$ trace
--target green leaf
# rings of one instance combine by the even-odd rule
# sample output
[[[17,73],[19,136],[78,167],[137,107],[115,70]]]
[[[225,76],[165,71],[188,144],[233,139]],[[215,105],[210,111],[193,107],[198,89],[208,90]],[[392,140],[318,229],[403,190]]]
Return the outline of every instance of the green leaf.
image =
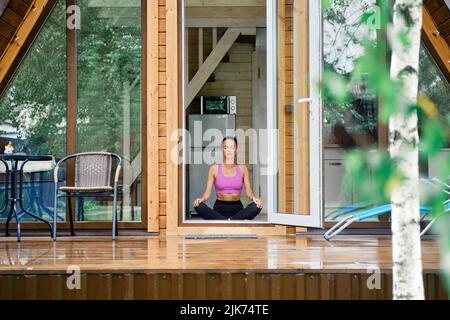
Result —
[[[396,163],[395,159],[391,159],[386,150],[375,150],[365,151],[357,149],[346,154],[345,162],[346,174],[344,181],[344,186],[349,185],[358,185],[358,192],[363,201],[373,203],[389,201],[390,195],[392,191],[398,184],[402,182],[403,177],[401,176],[396,168]]]
[[[429,157],[436,155],[444,146],[445,139],[446,135],[446,131],[444,127],[440,121],[436,119],[427,119],[422,126],[422,133],[420,145],[420,149],[423,154]]]
[[[344,76],[340,75],[333,71],[328,69],[324,71],[323,78],[321,85],[324,95],[330,99],[334,100],[336,103],[341,104],[348,102],[349,97],[348,88],[348,80]]]

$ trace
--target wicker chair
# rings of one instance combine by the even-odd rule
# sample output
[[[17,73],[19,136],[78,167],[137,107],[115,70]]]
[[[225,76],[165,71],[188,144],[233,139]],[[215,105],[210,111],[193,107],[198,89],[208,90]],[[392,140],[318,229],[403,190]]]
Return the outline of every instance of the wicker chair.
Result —
[[[119,181],[118,188],[117,201],[120,203],[118,215],[119,217],[118,221],[123,221],[124,213],[124,194],[127,192],[133,193],[133,183],[127,184],[123,181],[121,184]],[[78,206],[77,215],[77,219],[81,220],[85,220],[84,212],[85,214],[84,205],[84,201],[82,197],[80,197],[77,204]],[[122,157],[122,173],[127,170],[131,170],[130,171],[133,176],[134,172],[132,165],[132,162],[126,157]],[[131,221],[134,221],[135,215],[135,210],[134,203],[135,202],[131,201]]]
[[[112,232],[112,238],[114,241],[117,234],[117,202],[118,182],[123,159],[117,154],[105,152],[84,152],[67,156],[59,161],[54,170],[55,195],[54,202],[53,229],[53,240],[56,240],[57,214],[57,208],[58,198],[62,197],[66,197],[69,210],[69,214],[71,235],[74,235],[73,224],[73,216],[72,211],[71,198],[76,197],[109,197],[113,198]],[[58,170],[65,161],[75,158],[75,185],[58,187]],[[118,162],[114,173],[113,171],[113,161]]]

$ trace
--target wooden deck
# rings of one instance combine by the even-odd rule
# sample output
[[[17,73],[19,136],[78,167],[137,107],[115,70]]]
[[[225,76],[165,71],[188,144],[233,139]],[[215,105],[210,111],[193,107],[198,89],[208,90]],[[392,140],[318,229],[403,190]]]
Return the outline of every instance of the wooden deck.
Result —
[[[390,299],[392,290],[391,259],[391,242],[388,236],[342,236],[331,242],[326,242],[319,236],[260,236],[256,239],[201,239],[189,240],[182,237],[155,236],[151,237],[121,236],[113,243],[108,236],[85,236],[81,237],[63,237],[54,242],[47,237],[27,237],[19,244],[13,238],[0,237],[0,298],[95,299],[301,299]],[[425,285],[428,299],[444,299],[448,297],[439,277],[439,248],[435,240],[423,240],[423,261]],[[69,290],[66,285],[68,266],[79,266],[81,274],[81,290]],[[380,288],[371,290],[367,286],[367,279],[380,269]]]

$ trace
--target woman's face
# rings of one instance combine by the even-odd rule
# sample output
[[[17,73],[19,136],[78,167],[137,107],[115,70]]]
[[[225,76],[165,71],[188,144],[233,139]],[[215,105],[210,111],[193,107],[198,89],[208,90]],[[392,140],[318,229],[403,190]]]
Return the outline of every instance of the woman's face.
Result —
[[[237,149],[235,142],[233,139],[226,139],[223,143],[222,145],[223,155],[225,159],[234,159],[235,155],[236,155]]]

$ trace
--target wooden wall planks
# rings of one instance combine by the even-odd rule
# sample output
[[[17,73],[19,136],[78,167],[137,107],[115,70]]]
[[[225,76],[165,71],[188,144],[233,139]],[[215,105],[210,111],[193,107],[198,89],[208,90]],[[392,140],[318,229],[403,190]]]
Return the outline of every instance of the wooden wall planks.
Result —
[[[172,299],[205,300],[238,299],[277,300],[281,299],[290,300],[310,300],[314,299],[333,300],[359,300],[392,299],[392,274],[380,274],[380,289],[368,289],[367,281],[370,274],[360,273],[278,273],[272,272],[244,272],[240,273],[222,272],[209,272],[201,273],[197,272],[169,273],[120,273],[116,274],[82,273],[81,278],[81,290],[69,290],[66,285],[67,274],[29,275],[0,275],[0,299],[81,299],[117,300],[130,299]],[[439,274],[424,274],[425,295],[427,300],[448,300],[448,295]]]

